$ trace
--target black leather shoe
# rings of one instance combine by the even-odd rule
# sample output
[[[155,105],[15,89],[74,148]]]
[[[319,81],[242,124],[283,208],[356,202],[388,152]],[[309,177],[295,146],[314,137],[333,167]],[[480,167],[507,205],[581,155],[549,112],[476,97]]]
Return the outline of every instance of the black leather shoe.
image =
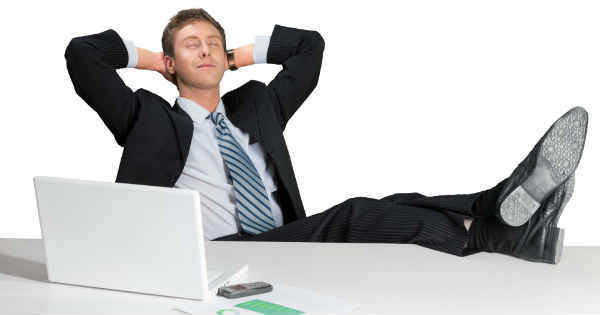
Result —
[[[562,256],[563,245],[565,230],[558,227],[558,220],[574,191],[574,184],[575,176],[573,173],[568,179],[545,200],[542,206],[535,216],[530,219],[528,229],[533,236],[529,241],[525,238],[522,239],[523,244],[521,250],[517,251],[515,256],[528,260],[544,262],[554,264],[558,264]]]
[[[557,227],[558,222],[559,218],[563,211],[565,206],[571,198],[573,194],[574,190],[575,180],[575,173],[573,173],[567,180],[564,185],[566,185],[562,191],[563,196],[562,197],[563,201],[558,200],[558,198],[562,198],[558,195],[554,195],[554,201],[550,203],[544,210],[545,216],[549,216],[555,214],[550,220],[550,226]]]
[[[552,264],[559,264],[562,254],[564,235],[564,230],[556,226],[565,206],[572,196],[574,185],[574,173],[548,197],[542,203],[540,210],[536,212],[526,224],[518,227],[509,226],[500,221],[497,217],[493,216],[475,220],[471,227],[473,236],[468,245],[475,250],[472,252],[483,251],[506,254],[518,258],[534,262],[540,262]]]
[[[556,188],[567,180],[575,171],[579,163],[584,147],[587,130],[588,114],[584,108],[577,106],[568,111],[555,122],[540,139],[524,160],[518,165],[501,191],[497,200],[495,215],[504,223],[511,226],[520,226],[527,222],[540,207],[543,202]]]

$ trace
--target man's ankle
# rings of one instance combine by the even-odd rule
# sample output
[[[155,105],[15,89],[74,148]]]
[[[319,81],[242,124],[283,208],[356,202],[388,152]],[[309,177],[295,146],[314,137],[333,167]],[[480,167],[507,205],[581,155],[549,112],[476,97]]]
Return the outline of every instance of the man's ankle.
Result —
[[[473,219],[465,219],[464,222],[465,227],[467,231],[468,231],[472,223]]]
[[[479,244],[481,243],[480,236],[481,226],[484,222],[484,220],[480,218],[473,218],[471,221],[470,226],[467,230],[467,242],[465,246],[465,248],[479,249],[478,243]]]

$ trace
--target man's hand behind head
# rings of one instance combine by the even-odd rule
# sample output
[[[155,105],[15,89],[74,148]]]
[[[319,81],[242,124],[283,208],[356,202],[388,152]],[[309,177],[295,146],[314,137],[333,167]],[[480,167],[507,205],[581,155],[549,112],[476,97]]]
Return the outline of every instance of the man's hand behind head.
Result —
[[[140,47],[136,47],[138,56],[138,60],[135,68],[137,69],[157,71],[166,79],[177,86],[174,75],[170,74],[167,69],[166,63],[169,57],[165,57],[163,52],[154,52]]]

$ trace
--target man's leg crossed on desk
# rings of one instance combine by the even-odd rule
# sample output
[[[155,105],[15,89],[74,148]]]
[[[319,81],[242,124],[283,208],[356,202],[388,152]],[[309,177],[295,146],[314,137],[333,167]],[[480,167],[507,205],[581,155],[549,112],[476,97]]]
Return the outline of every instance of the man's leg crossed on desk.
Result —
[[[338,204],[325,211],[256,235],[244,233],[225,236],[214,240],[323,242],[386,243],[414,244],[459,256],[466,256],[482,251],[499,253],[534,262],[557,264],[560,260],[562,253],[564,230],[557,227],[559,217],[573,193],[576,169],[582,154],[586,136],[588,115],[582,107],[575,107],[562,116],[551,126],[525,158],[514,170],[511,175],[489,189],[477,193],[433,196],[427,196],[417,193],[398,193],[379,199],[364,197],[354,197]]]

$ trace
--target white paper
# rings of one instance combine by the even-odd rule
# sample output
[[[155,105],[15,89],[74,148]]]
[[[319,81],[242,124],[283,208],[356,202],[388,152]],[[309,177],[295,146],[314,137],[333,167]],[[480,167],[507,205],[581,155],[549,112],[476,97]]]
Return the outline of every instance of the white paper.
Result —
[[[188,304],[184,305],[177,305],[175,302],[170,314],[218,314],[220,310],[220,315],[247,314],[255,315],[259,313],[241,308],[235,306],[235,305],[256,299],[280,305],[309,314],[338,314],[351,311],[355,309],[360,305],[357,302],[345,300],[332,296],[326,296],[304,289],[270,282],[273,286],[273,291],[269,292],[240,298],[230,299],[218,296],[208,301],[200,302],[193,305]]]

